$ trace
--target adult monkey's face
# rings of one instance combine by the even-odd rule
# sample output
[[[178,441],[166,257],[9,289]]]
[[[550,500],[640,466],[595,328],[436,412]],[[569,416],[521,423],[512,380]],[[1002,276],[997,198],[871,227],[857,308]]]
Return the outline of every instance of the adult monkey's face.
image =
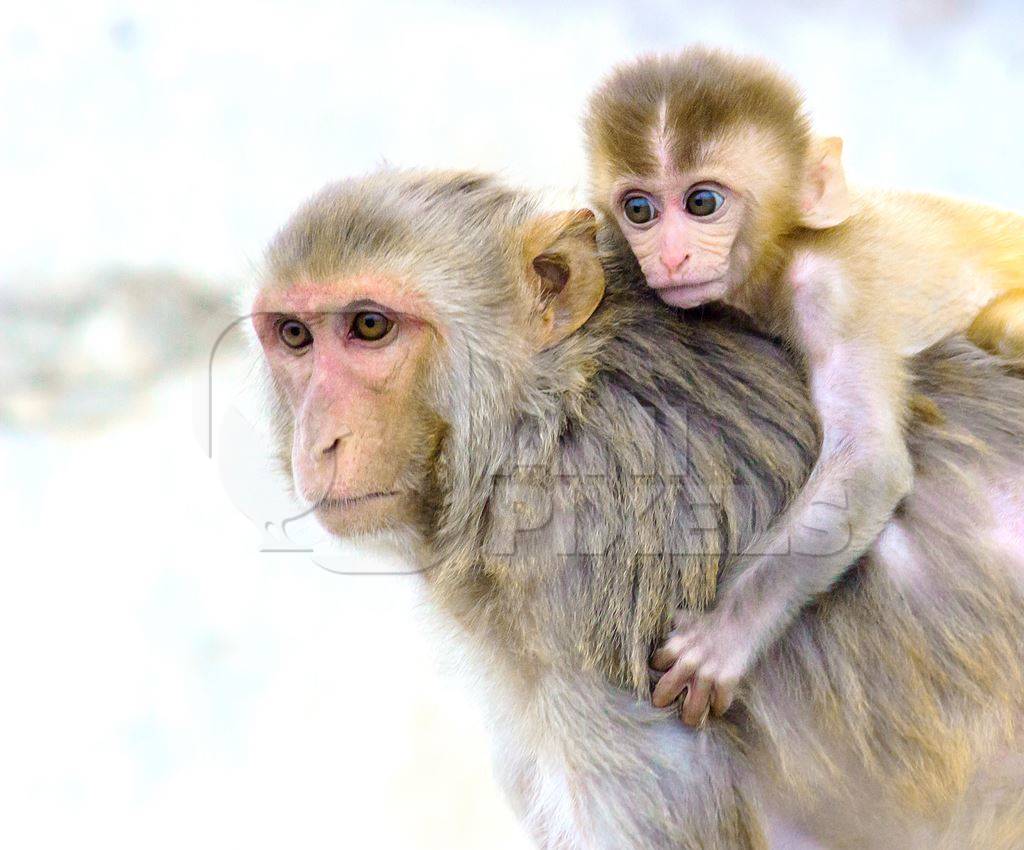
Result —
[[[570,335],[590,316],[604,293],[604,274],[597,256],[594,217],[589,211],[528,215],[521,205],[486,205],[501,195],[478,178],[448,174],[430,176],[384,174],[331,187],[303,208],[281,232],[270,251],[270,277],[255,301],[253,321],[278,398],[282,459],[292,475],[296,492],[311,505],[326,528],[340,537],[419,526],[426,483],[457,418],[481,415],[468,396],[500,397],[495,386],[505,379],[487,376],[486,364],[507,362],[511,374],[533,355]],[[495,209],[492,221],[481,213]]]
[[[314,506],[318,517],[329,530],[339,534],[370,532],[404,524],[414,518],[415,498],[426,457],[439,440],[440,423],[424,394],[432,354],[438,346],[436,319],[429,305],[386,276],[360,276],[327,281],[282,282],[264,289],[257,300],[254,324],[276,387],[288,412],[291,437],[290,466],[297,494]]]

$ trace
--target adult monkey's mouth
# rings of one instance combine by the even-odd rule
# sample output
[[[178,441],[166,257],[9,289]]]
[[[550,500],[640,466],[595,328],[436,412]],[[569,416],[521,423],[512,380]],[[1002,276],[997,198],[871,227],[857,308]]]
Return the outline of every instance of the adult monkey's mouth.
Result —
[[[399,491],[380,491],[357,496],[343,497],[332,497],[319,500],[316,504],[316,508],[329,510],[334,509],[343,509],[374,500],[401,495]]]

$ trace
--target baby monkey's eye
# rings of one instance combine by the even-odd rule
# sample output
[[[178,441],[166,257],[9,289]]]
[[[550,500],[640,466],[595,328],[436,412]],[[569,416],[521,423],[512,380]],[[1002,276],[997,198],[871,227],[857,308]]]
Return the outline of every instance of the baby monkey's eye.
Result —
[[[697,217],[706,217],[719,210],[724,203],[725,199],[721,194],[710,189],[702,188],[692,192],[686,197],[685,206],[688,213]]]
[[[389,334],[395,322],[378,312],[367,311],[358,313],[354,316],[351,328],[351,336],[362,341],[375,342],[382,340]]]
[[[626,198],[623,202],[623,210],[624,214],[629,221],[635,224],[646,224],[651,222],[657,217],[658,213],[651,200],[645,196],[641,195],[633,195]]]
[[[278,328],[278,333],[279,337],[284,344],[290,348],[297,350],[305,348],[312,343],[313,337],[310,331],[302,322],[292,319],[281,322]]]

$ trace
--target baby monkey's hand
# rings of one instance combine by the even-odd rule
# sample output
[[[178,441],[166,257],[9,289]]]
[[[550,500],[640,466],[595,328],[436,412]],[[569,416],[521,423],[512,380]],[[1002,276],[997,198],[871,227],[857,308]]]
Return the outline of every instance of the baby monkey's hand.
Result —
[[[679,711],[683,722],[692,726],[702,726],[711,710],[719,716],[729,708],[741,679],[748,671],[754,659],[758,642],[750,632],[733,623],[725,612],[714,610],[701,614],[680,610],[674,618],[675,629],[666,641],[652,656],[651,665],[655,671],[661,671],[653,696],[654,705],[666,708],[686,689],[687,693]]]

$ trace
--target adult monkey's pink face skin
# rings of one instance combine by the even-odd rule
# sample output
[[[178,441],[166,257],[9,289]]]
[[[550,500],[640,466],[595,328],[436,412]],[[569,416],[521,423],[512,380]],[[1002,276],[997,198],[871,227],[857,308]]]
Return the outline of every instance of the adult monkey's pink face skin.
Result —
[[[433,314],[428,304],[385,275],[363,275],[327,281],[282,282],[265,288],[255,301],[253,323],[277,392],[288,409],[291,428],[290,467],[297,495],[312,505],[320,522],[336,535],[349,536],[401,528],[416,522],[415,499],[426,455],[436,443],[438,422],[423,401],[423,378],[436,337]]]

